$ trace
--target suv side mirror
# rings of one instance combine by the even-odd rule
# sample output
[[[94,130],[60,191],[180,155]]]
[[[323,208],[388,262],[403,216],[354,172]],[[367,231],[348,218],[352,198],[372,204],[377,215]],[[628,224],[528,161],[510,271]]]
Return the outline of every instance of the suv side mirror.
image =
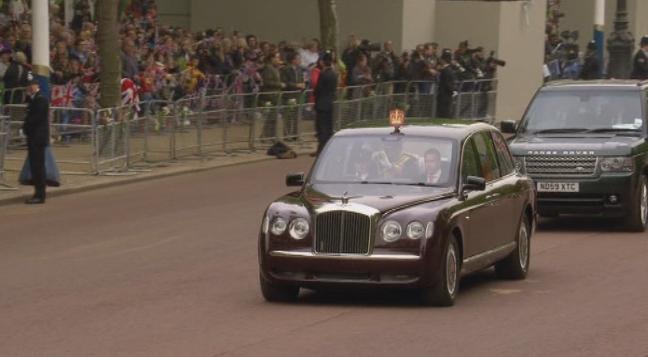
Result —
[[[286,177],[286,185],[290,187],[300,187],[304,185],[304,172],[300,173],[288,174]]]
[[[462,190],[467,191],[465,190],[474,191],[484,191],[486,188],[486,179],[481,177],[472,176],[468,176],[465,180],[464,184],[463,185]]]
[[[517,130],[517,125],[516,121],[510,120],[505,120],[501,122],[500,123],[500,128],[502,133],[511,134],[515,134]]]

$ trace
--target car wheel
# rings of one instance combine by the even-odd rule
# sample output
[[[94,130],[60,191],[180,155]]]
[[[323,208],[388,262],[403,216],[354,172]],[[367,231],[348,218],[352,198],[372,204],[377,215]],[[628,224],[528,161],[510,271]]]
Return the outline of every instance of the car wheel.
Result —
[[[530,250],[531,234],[530,225],[525,214],[520,222],[516,239],[516,248],[511,254],[499,262],[495,266],[496,273],[500,278],[509,279],[524,279],[526,276],[529,268],[530,260]]]
[[[460,276],[460,256],[456,238],[452,237],[445,248],[443,259],[443,263],[437,274],[437,279],[438,283],[435,286],[423,289],[422,294],[423,301],[426,305],[441,306],[450,306],[454,305],[455,299],[459,288]]]
[[[637,232],[645,232],[648,220],[648,185],[646,177],[642,175],[638,191],[633,200],[630,215],[626,221],[626,225],[629,230]]]
[[[292,286],[288,286],[274,285],[272,284],[260,274],[260,285],[262,294],[265,300],[269,302],[292,302],[296,301],[299,293],[299,287]]]

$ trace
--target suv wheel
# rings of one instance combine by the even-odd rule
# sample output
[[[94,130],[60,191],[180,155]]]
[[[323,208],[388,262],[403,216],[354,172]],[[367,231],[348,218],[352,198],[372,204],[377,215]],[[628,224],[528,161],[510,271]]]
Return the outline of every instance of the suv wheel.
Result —
[[[292,302],[296,301],[299,293],[299,287],[292,286],[288,286],[274,285],[272,284],[260,274],[260,286],[262,294],[266,301],[271,302]]]
[[[645,176],[642,175],[639,186],[638,191],[635,195],[631,204],[631,208],[630,215],[627,220],[626,225],[629,230],[637,232],[644,232],[648,224],[648,182]]]
[[[424,304],[436,306],[450,306],[454,305],[455,299],[459,288],[460,274],[460,256],[456,238],[453,235],[449,240],[446,246],[441,267],[437,273],[437,283],[434,287],[424,288],[422,292],[422,299]]]
[[[525,214],[522,218],[521,218],[516,241],[516,248],[510,255],[499,262],[495,266],[496,273],[500,278],[509,279],[524,279],[526,276],[529,268],[530,260],[530,248],[531,234],[530,225]]]

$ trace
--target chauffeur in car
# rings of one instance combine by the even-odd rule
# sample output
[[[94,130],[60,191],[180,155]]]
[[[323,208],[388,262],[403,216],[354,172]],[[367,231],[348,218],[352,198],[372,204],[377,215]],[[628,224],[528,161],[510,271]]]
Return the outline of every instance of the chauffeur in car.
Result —
[[[342,130],[331,139],[315,162],[309,175],[293,174],[286,178],[287,185],[300,188],[271,203],[265,211],[259,235],[260,288],[267,301],[294,301],[298,296],[300,288],[341,287],[397,287],[417,289],[426,304],[445,306],[454,304],[462,276],[494,265],[498,276],[511,279],[524,279],[529,269],[531,236],[535,226],[536,209],[534,186],[529,178],[517,171],[505,140],[496,128],[482,123],[429,122],[406,125],[395,130],[387,125]],[[384,170],[385,157],[376,153],[400,150],[400,160],[388,161],[390,170]]]

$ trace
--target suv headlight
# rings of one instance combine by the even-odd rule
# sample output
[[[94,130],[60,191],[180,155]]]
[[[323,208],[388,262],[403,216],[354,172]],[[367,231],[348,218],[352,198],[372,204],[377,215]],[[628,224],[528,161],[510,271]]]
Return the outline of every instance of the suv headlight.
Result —
[[[307,219],[301,218],[296,218],[291,221],[289,228],[289,233],[292,238],[298,240],[304,239],[308,235],[309,231],[309,223]]]
[[[401,238],[402,233],[402,229],[401,225],[397,222],[393,220],[389,220],[384,223],[381,228],[382,237],[385,242],[391,243],[396,241]]]
[[[282,234],[286,231],[287,225],[287,224],[286,220],[280,217],[278,217],[273,220],[271,227],[271,233],[274,235],[278,236]]]
[[[599,166],[602,172],[632,172],[634,169],[634,161],[632,157],[602,157],[599,161]]]

